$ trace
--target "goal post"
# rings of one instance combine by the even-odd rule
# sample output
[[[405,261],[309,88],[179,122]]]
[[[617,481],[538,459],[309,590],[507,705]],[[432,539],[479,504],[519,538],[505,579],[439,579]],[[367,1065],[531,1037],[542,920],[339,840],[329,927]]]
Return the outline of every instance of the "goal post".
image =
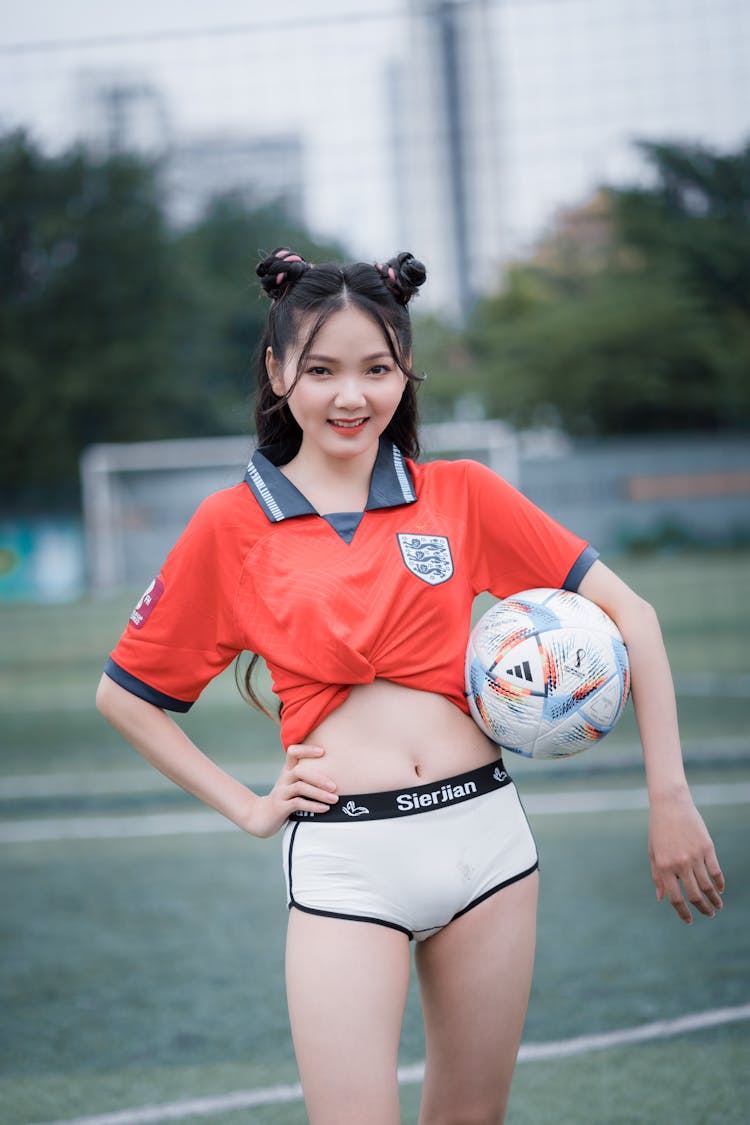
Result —
[[[84,534],[90,588],[97,593],[146,582],[153,574],[199,504],[208,494],[239,482],[255,445],[253,436],[227,437],[95,445],[84,450],[80,464]],[[429,423],[420,428],[424,459],[468,457],[482,462],[513,483],[519,482],[518,441],[512,428],[499,421]]]

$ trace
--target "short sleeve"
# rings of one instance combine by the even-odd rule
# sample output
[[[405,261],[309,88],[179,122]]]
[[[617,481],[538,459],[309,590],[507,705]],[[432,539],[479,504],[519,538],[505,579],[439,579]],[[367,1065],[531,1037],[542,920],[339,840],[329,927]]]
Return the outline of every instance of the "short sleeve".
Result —
[[[475,593],[490,591],[495,597],[504,598],[525,589],[545,587],[575,591],[583,577],[598,556],[598,552],[587,542],[560,524],[490,469],[476,462],[465,461],[470,518],[468,542]]]
[[[121,686],[149,702],[169,710],[186,712],[209,681],[221,672],[244,647],[234,621],[235,595],[242,567],[242,552],[222,516],[226,506],[219,493],[203,502],[166,559],[163,567],[133,610],[127,626],[105,665],[105,673]]]

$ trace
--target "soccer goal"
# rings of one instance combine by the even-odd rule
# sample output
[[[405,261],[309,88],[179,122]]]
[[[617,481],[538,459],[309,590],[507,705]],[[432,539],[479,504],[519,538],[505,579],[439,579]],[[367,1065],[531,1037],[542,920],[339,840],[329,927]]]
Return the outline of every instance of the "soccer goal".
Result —
[[[95,445],[85,450],[81,460],[82,501],[88,573],[91,590],[103,592],[126,586],[143,584],[154,574],[199,503],[211,493],[239,482],[255,445],[251,436]],[[421,428],[420,437],[426,459],[468,457],[481,461],[513,483],[518,483],[518,443],[513,430],[501,421],[431,423]]]

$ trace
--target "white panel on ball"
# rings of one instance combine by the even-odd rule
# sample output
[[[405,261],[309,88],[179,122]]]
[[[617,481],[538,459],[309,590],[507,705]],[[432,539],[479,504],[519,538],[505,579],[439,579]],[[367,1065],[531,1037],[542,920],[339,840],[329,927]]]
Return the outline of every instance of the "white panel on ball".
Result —
[[[523,591],[492,606],[472,630],[466,654],[466,691],[471,714],[486,734],[503,748],[533,758],[567,757],[601,740],[617,722],[628,698],[630,681],[627,651],[617,626],[601,608],[574,592],[546,588]]]

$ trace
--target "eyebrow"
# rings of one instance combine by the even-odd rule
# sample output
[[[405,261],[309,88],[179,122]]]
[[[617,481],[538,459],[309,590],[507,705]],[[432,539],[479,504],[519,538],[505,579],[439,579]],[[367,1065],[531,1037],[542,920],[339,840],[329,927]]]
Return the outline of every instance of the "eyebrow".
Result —
[[[308,357],[308,361],[316,360],[334,364],[338,362],[337,357],[331,357],[319,354],[310,354]],[[364,362],[368,362],[385,357],[391,358],[389,351],[382,351],[362,358]]]

